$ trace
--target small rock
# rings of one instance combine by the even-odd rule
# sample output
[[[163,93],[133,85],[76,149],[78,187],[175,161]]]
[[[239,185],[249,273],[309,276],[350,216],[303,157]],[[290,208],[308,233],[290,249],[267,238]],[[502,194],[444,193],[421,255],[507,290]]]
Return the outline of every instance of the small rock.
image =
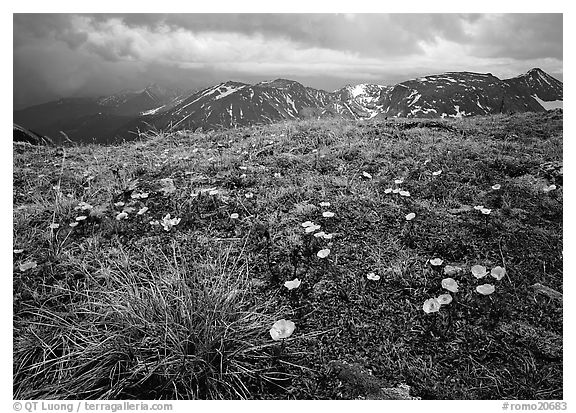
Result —
[[[536,292],[536,293],[544,295],[550,298],[559,301],[561,304],[563,301],[563,294],[551,288],[546,286],[539,283],[535,283],[535,284],[530,287]]]
[[[561,336],[543,328],[538,328],[524,322],[516,321],[508,323],[502,323],[499,327],[500,330],[506,334],[514,336],[522,343],[531,350],[551,359],[557,359],[562,357],[563,344],[562,343],[562,336]]]
[[[419,398],[410,396],[410,387],[402,383],[396,387],[386,387],[382,381],[364,369],[359,364],[355,364],[334,360],[328,363],[328,372],[335,375],[341,380],[347,391],[345,393],[352,397],[375,400],[415,400]]]

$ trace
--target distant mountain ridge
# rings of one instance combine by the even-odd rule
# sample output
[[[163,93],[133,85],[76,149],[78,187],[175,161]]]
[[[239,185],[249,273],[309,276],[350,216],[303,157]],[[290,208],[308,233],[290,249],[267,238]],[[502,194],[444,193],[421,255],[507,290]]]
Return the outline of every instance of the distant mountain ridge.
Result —
[[[502,80],[489,73],[455,72],[426,76],[389,86],[374,84],[349,85],[332,92],[307,87],[295,81],[283,79],[260,82],[252,85],[240,82],[227,81],[192,93],[166,89],[154,84],[138,91],[123,91],[113,95],[99,98],[70,98],[35,106],[14,112],[14,122],[58,140],[62,130],[75,141],[107,142],[121,138],[130,139],[137,130],[144,131],[150,128],[162,130],[229,128],[276,122],[284,120],[329,117],[340,117],[358,120],[379,116],[396,117],[453,117],[547,110],[542,106],[561,104],[563,97],[563,83],[535,67],[521,76]]]

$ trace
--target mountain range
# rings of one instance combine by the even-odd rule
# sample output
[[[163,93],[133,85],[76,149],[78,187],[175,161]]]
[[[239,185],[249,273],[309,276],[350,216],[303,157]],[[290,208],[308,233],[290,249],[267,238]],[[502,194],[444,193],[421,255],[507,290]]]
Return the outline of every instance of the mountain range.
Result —
[[[359,120],[378,116],[387,117],[441,118],[532,111],[536,112],[562,106],[564,84],[540,69],[536,68],[514,78],[501,80],[489,73],[455,72],[427,76],[402,82],[392,86],[372,84],[349,85],[332,92],[307,87],[295,81],[280,79],[252,84],[229,81],[197,91],[188,92],[166,89],[154,84],[137,91],[122,91],[114,95],[95,98],[66,98],[14,111],[14,123],[61,142],[67,138],[81,142],[108,143],[124,139],[134,139],[139,131],[151,129],[163,130],[232,128],[295,119],[338,117]]]

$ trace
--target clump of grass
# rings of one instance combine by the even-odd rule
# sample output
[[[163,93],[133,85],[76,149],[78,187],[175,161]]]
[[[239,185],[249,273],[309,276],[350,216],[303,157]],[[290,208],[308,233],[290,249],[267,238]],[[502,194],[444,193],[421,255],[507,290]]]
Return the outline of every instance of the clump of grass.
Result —
[[[267,333],[272,321],[282,317],[278,306],[273,307],[267,302],[252,302],[248,293],[249,284],[245,265],[237,258],[231,266],[226,253],[216,258],[217,265],[187,264],[178,259],[171,263],[157,251],[146,251],[158,262],[166,262],[164,266],[134,265],[125,270],[106,271],[105,288],[99,288],[96,278],[92,288],[80,293],[64,288],[63,293],[81,296],[63,311],[40,307],[29,310],[27,323],[16,319],[14,363],[14,397],[21,399],[85,399],[250,399],[252,387],[261,384],[274,368],[267,364],[265,350],[271,344]]]

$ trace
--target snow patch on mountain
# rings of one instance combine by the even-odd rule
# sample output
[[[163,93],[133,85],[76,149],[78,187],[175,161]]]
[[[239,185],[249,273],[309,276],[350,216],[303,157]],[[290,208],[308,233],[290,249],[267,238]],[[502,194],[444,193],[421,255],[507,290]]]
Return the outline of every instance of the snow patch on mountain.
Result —
[[[563,109],[563,100],[547,101],[541,100],[543,99],[538,98],[538,96],[534,94],[532,96],[544,109],[549,110],[558,109]]]

